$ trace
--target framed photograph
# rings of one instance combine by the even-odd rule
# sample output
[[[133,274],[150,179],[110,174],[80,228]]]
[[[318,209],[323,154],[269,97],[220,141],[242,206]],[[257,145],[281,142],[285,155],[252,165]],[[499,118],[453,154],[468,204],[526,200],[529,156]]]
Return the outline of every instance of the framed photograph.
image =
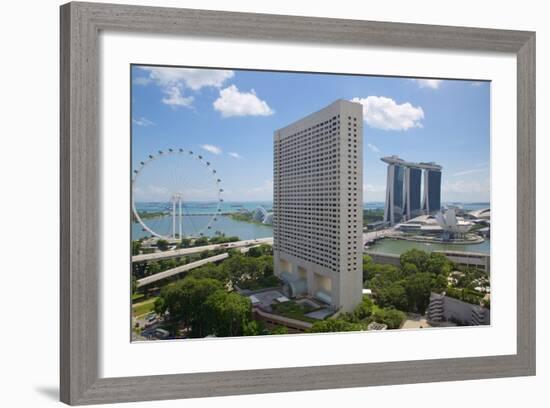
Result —
[[[61,7],[61,401],[74,405],[535,375],[535,34],[530,32],[88,3],[69,3]]]

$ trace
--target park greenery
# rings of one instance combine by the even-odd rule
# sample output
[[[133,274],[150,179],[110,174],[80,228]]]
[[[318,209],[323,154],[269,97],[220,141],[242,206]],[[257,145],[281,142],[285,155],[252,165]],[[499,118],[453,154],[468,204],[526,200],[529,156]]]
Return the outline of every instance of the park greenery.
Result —
[[[241,211],[239,212],[234,212],[229,214],[229,215],[232,219],[237,221],[248,222],[258,223],[260,222],[254,220],[253,217],[253,213],[250,211]]]
[[[133,263],[132,277],[139,279],[149,276],[171,269],[193,262],[217,255],[225,251],[221,249],[217,249],[215,250],[205,251],[195,254],[188,255],[174,258],[158,260],[159,261],[151,261],[147,263]]]
[[[183,238],[176,244],[171,244],[168,240],[161,238],[156,241],[156,246],[160,251],[165,251],[175,246],[179,248],[191,248],[209,245],[229,243],[239,241],[239,237],[235,236],[226,236],[221,234],[211,237]],[[137,255],[148,252],[154,251],[154,247],[150,248],[144,248],[143,245],[144,238],[132,241],[132,255]]]
[[[436,252],[428,253],[414,248],[401,254],[399,267],[387,264],[375,264],[370,256],[365,255],[363,261],[363,273],[364,287],[371,288],[376,305],[383,308],[392,308],[406,312],[424,314],[430,302],[431,292],[444,293],[449,296],[472,304],[489,303],[483,300],[485,292],[489,287],[489,278],[484,271],[475,268],[457,267],[442,254]]]
[[[234,220],[238,221],[247,222],[258,224],[263,224],[263,222],[254,219],[254,212],[252,211],[244,210],[242,211],[229,213],[228,215]],[[268,210],[266,211],[270,211],[272,210]]]
[[[250,299],[231,290],[235,285],[244,288],[255,288],[267,285],[280,286],[280,281],[273,274],[273,258],[271,254],[272,248],[267,245],[261,245],[249,249],[248,253],[244,255],[237,251],[231,253],[229,258],[218,264],[208,264],[190,271],[184,278],[163,287],[154,304],[154,311],[161,316],[167,316],[166,326],[175,336],[179,326],[184,327],[189,337],[203,337],[207,335],[214,335],[219,337],[249,335],[257,335],[273,333],[260,324],[253,322]],[[283,330],[275,330],[274,334],[282,334]]]
[[[384,217],[384,210],[382,209],[364,209],[363,212],[363,225],[366,225],[370,223],[381,221],[383,221]]]
[[[304,315],[317,309],[310,305],[306,304],[302,304],[292,301],[287,301],[289,302],[280,303],[272,305],[272,308],[276,313],[289,318],[300,320],[313,323],[317,321],[317,320]]]
[[[209,237],[201,237],[192,239],[190,238],[181,238],[179,246],[181,248],[190,248],[204,246],[208,245],[229,243],[239,241],[239,237],[235,236],[230,236],[228,237],[224,235],[219,235],[208,238]]]
[[[138,211],[138,213],[139,217],[143,220],[148,219],[161,218],[169,215],[171,214],[167,211]],[[132,218],[135,223],[137,220],[134,213],[132,213]]]
[[[403,311],[415,313],[424,314],[429,304],[431,292],[441,292],[446,289],[448,276],[454,265],[442,254],[433,252],[429,254],[421,250],[413,249],[402,254],[400,258],[400,266],[374,263],[368,255],[364,256],[363,269],[364,286],[371,289],[377,305],[383,308],[392,308]]]
[[[284,327],[268,328],[260,321],[253,320],[251,303],[248,297],[240,294],[241,290],[254,290],[281,286],[282,282],[274,275],[272,248],[269,244],[249,247],[246,253],[233,249],[225,250],[230,256],[222,262],[207,264],[189,271],[183,279],[174,278],[163,284],[159,294],[158,290],[152,299],[140,297],[133,315],[154,310],[159,316],[163,316],[163,327],[170,331],[172,336],[202,337],[213,335],[220,337],[233,336],[245,336],[288,333]],[[350,313],[336,313],[334,317],[317,320],[304,315],[316,309],[309,304],[292,301],[272,305],[274,313],[311,323],[310,333],[367,330],[369,324],[375,322],[387,325],[388,329],[397,329],[401,326],[408,313],[424,314],[429,304],[431,292],[445,293],[449,296],[474,304],[491,305],[479,288],[488,288],[489,282],[486,273],[474,268],[459,268],[446,258],[443,254],[412,249],[402,254],[398,265],[376,264],[368,254],[363,257],[363,286],[372,290],[372,294],[363,296],[362,302]],[[152,274],[219,253],[215,251],[205,251],[198,254],[171,259],[150,262],[142,273]],[[133,296],[140,294],[135,280],[141,276],[134,274],[132,281]]]
[[[362,330],[367,330],[368,325],[373,322],[386,324],[389,329],[395,329],[399,328],[401,324],[406,317],[405,313],[392,307],[386,308],[379,307],[367,296],[363,296],[362,302],[357,306],[353,312],[340,314],[336,319],[329,319],[315,322],[309,331],[314,333],[323,332],[355,331]]]

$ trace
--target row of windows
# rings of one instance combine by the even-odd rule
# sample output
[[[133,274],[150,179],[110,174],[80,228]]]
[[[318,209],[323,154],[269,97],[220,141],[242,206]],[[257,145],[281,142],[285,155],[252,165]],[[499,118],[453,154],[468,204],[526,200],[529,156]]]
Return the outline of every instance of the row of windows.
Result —
[[[348,232],[341,230],[341,207],[340,184],[341,164],[347,165],[346,171],[353,182],[344,187],[347,193],[344,199],[348,205],[359,207],[357,192],[357,141],[356,137],[357,119],[349,117],[347,129],[349,137],[341,150],[341,143],[345,130],[340,128],[340,114],[288,135],[279,134],[274,143],[274,233],[275,243],[274,248],[322,266],[339,271],[341,255],[348,259],[350,254],[358,250],[358,240],[361,229],[353,228],[353,233],[349,227],[357,222],[357,209],[351,213],[346,222]],[[345,238],[346,252],[341,253],[340,243],[341,238]],[[349,153],[349,157],[342,156]],[[352,262],[357,265],[356,259]]]

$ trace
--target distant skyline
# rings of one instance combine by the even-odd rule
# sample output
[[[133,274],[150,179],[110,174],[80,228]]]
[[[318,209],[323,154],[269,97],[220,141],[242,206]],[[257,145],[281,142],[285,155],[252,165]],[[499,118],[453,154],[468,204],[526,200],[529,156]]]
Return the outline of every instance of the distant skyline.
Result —
[[[350,75],[312,74],[280,72],[132,66],[132,164],[134,168],[150,154],[170,148],[183,148],[203,155],[217,171],[222,183],[224,201],[271,201],[273,186],[273,132],[339,99],[351,100],[362,104],[364,117],[364,201],[383,201],[385,197],[386,165],[379,160],[381,156],[396,155],[408,161],[434,161],[443,166],[442,187],[442,202],[488,202],[490,198],[490,82],[417,79]],[[150,181],[143,180],[135,197],[141,201],[166,201],[166,190],[170,188],[167,173],[162,167],[170,162],[159,162],[149,175]],[[195,164],[191,164],[186,179],[187,200],[194,201],[212,198],[211,183]]]

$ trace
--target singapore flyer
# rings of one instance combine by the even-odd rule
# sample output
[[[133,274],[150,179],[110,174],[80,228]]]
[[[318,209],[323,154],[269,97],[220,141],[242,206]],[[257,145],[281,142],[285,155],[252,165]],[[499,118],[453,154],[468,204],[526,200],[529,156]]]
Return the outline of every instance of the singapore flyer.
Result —
[[[149,155],[134,169],[132,179],[132,211],[134,219],[139,223],[144,234],[159,238],[176,240],[186,237],[197,237],[209,235],[221,211],[222,196],[221,180],[216,170],[203,156],[192,151],[181,148],[170,148],[166,150],[161,150]]]

